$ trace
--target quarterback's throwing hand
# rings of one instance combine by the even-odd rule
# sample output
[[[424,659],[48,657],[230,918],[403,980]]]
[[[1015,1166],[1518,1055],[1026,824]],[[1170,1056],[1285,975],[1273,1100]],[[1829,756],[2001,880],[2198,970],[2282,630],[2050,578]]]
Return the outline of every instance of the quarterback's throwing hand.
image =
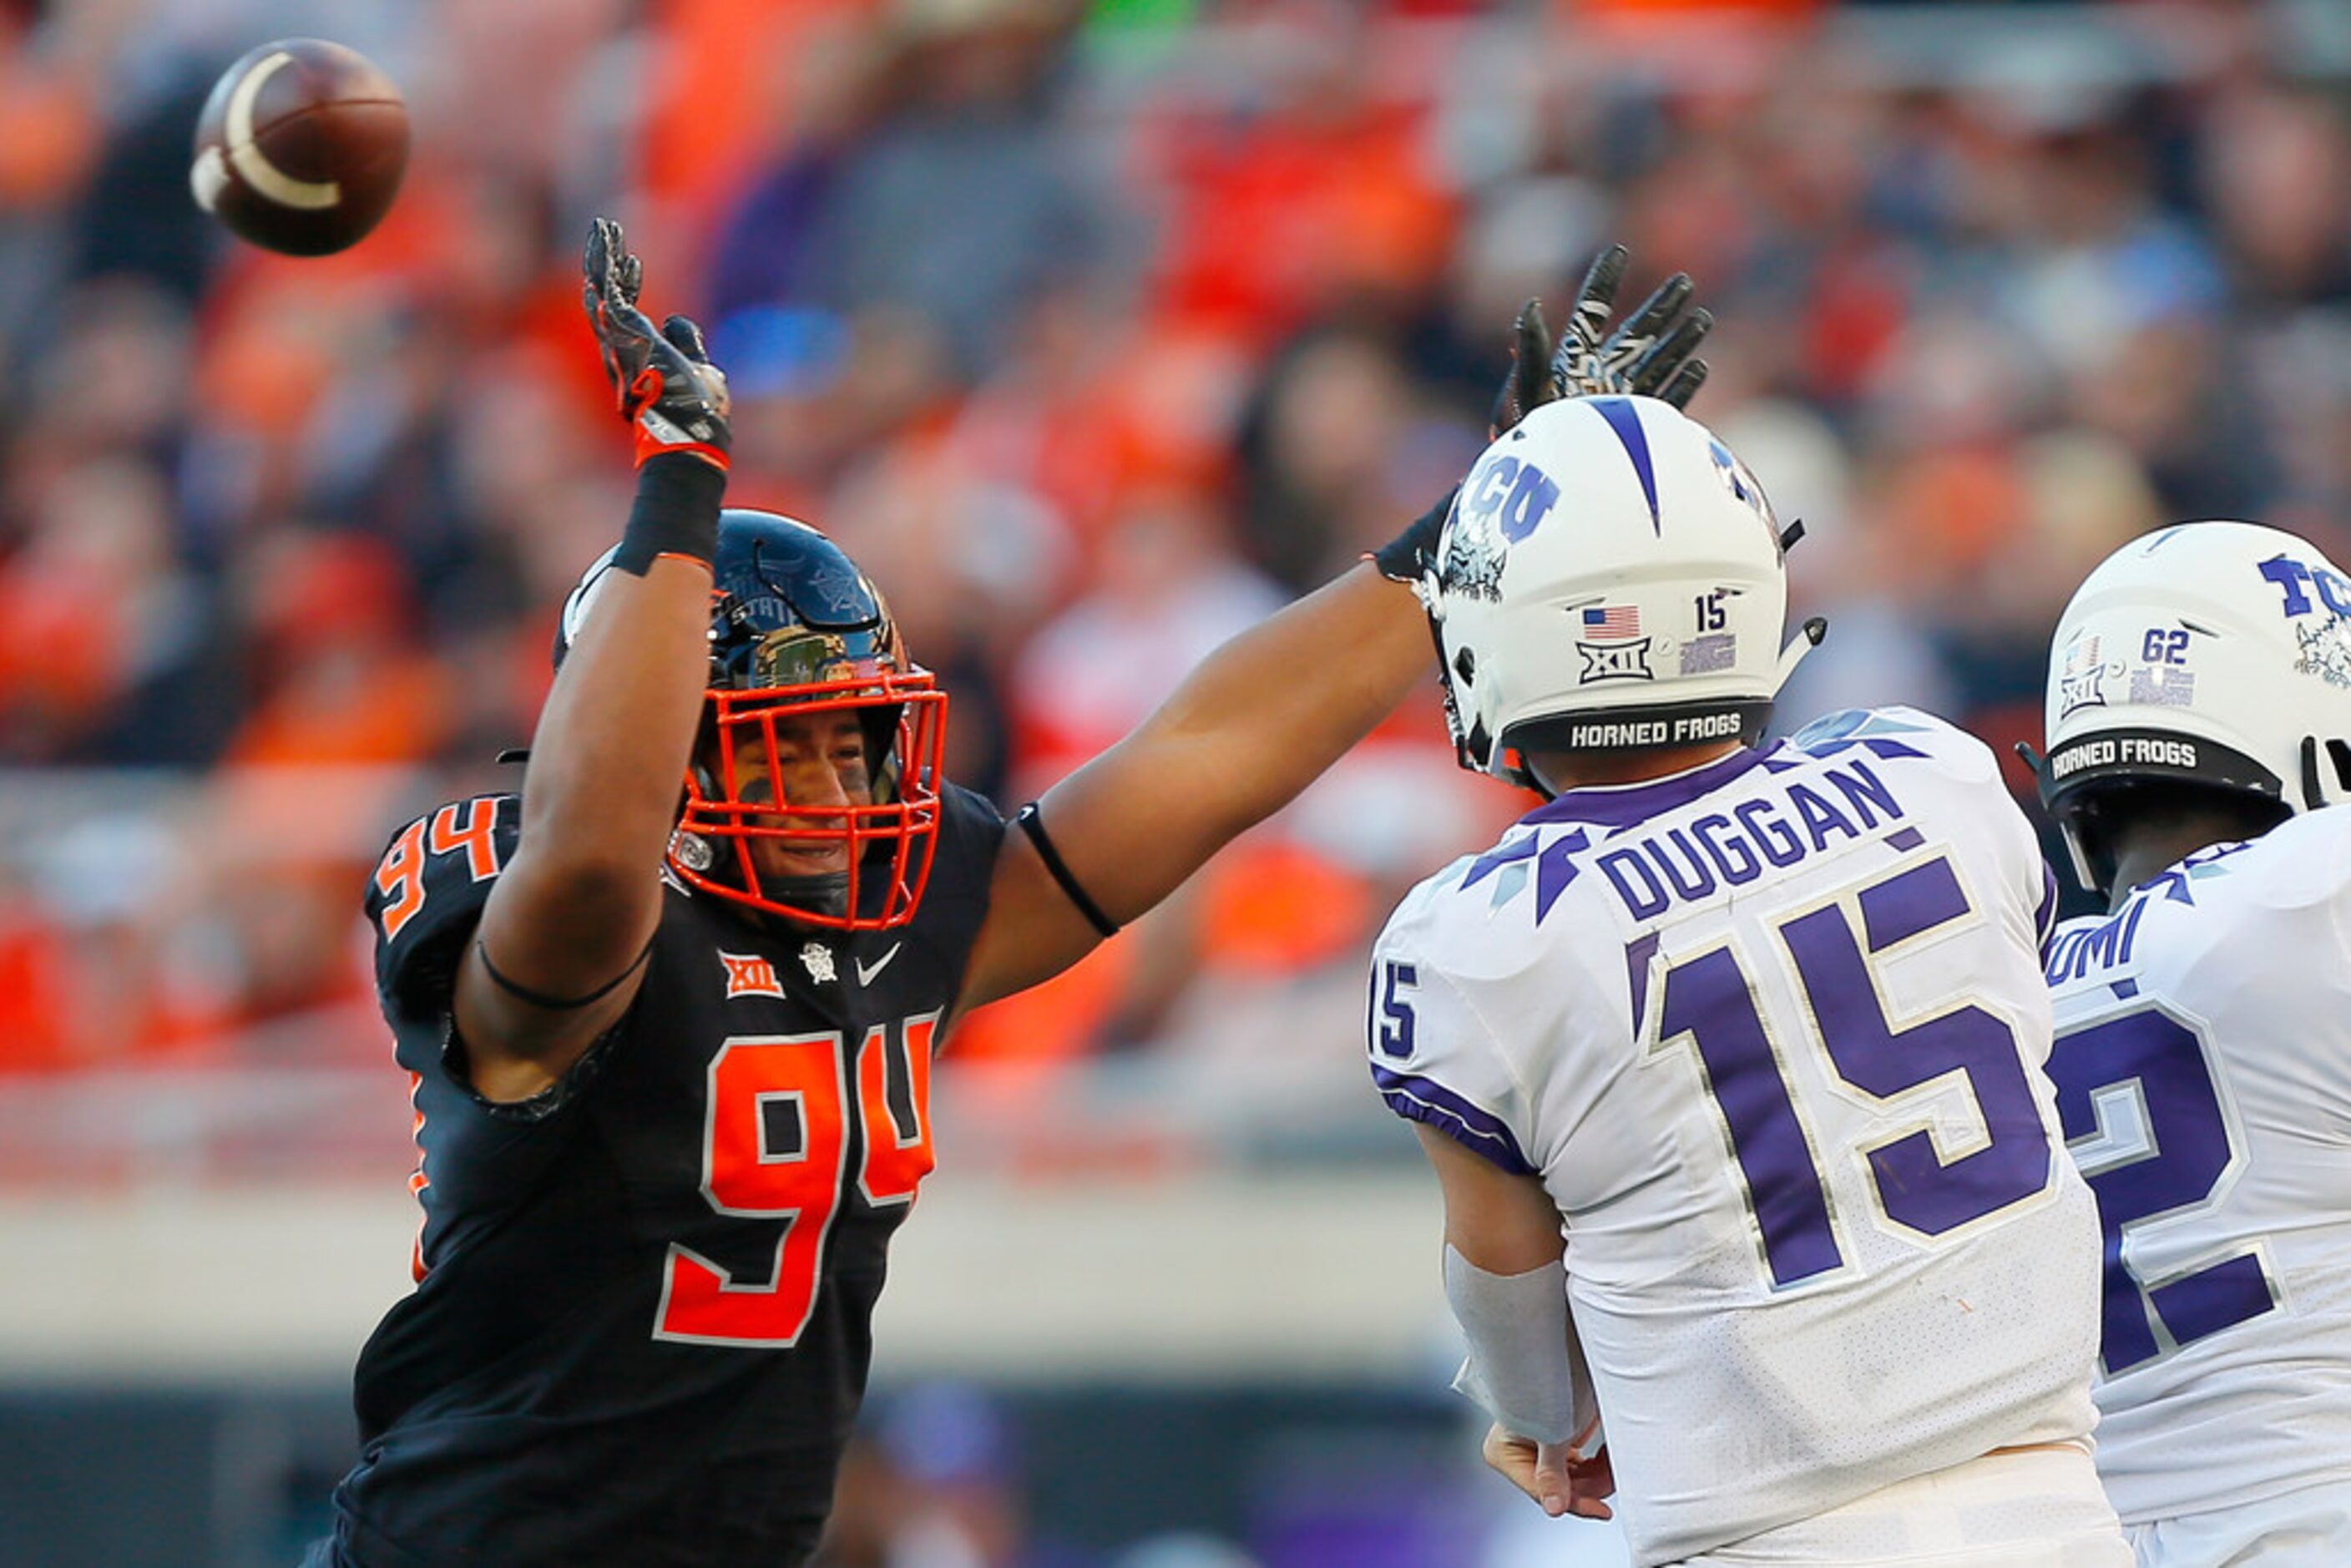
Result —
[[[611,219],[595,219],[583,257],[583,302],[622,414],[634,429],[636,463],[664,453],[691,453],[724,471],[730,444],[728,392],[723,372],[710,361],[698,327],[685,316],[671,315],[657,332],[637,304],[643,274],[640,259],[627,251],[622,227]]]
[[[1605,1500],[1615,1490],[1610,1456],[1605,1447],[1587,1458],[1579,1444],[1594,1435],[1589,1427],[1576,1444],[1542,1444],[1512,1433],[1498,1423],[1490,1428],[1482,1448],[1485,1461],[1554,1517],[1569,1514],[1604,1521],[1614,1515]]]
[[[1628,318],[1611,330],[1607,325],[1630,258],[1626,247],[1612,244],[1593,261],[1576,296],[1566,328],[1554,345],[1539,299],[1528,300],[1514,327],[1511,370],[1495,402],[1491,422],[1495,434],[1510,429],[1535,407],[1563,397],[1633,394],[1655,397],[1684,408],[1709,373],[1706,361],[1693,355],[1715,320],[1703,307],[1682,314],[1695,289],[1687,274],[1677,272],[1658,287]]]

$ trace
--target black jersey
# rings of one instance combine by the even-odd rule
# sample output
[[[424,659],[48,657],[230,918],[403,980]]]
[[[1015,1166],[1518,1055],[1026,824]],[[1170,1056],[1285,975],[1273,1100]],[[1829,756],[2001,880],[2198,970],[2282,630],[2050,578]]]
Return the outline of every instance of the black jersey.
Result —
[[[883,1279],[887,1244],[932,1161],[926,1107],[931,1051],[978,931],[1003,821],[981,797],[947,789],[935,863],[914,922],[888,932],[848,934],[775,926],[671,883],[635,1002],[559,1084],[532,1101],[496,1105],[471,1092],[450,1022],[453,977],[489,891],[518,838],[519,800],[501,795],[444,807],[395,837],[369,889],[381,1000],[414,1089],[423,1218],[415,1291],[391,1310],[361,1352],[355,1382],[363,1456],[335,1494],[343,1555],[363,1564],[797,1563],[815,1546],[870,1363],[870,1316]]]

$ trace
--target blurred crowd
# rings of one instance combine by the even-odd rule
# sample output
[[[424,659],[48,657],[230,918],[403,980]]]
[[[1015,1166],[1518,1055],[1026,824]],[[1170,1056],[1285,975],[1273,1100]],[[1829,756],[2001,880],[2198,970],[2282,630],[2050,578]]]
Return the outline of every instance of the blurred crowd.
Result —
[[[358,891],[404,811],[519,780],[492,757],[527,739],[545,687],[554,610],[626,514],[628,452],[578,312],[578,248],[593,213],[619,215],[646,262],[648,305],[699,316],[737,395],[735,499],[814,520],[861,559],[952,695],[952,769],[1010,808],[1124,731],[1210,646],[1353,561],[1442,495],[1479,450],[1511,316],[1530,294],[1560,304],[1604,241],[1633,246],[1636,289],[1683,267],[1720,318],[1696,404],[1806,529],[1792,608],[1833,622],[1782,715],[1897,699],[1938,709],[1998,743],[2037,737],[2046,635],[2073,584],[2121,539],[2184,517],[2258,517],[2351,555],[2351,113],[2329,6],[2233,3],[1938,8],[1658,0],[0,0],[0,1073],[134,1061],[376,1061]],[[1401,890],[1528,803],[1452,768],[1431,683],[1426,699],[1177,900],[1059,983],[972,1019],[960,1050],[1015,1063],[1139,1050],[1350,1053],[1364,942]],[[227,241],[187,198],[191,128],[213,78],[256,41],[290,32],[338,37],[381,61],[408,93],[417,140],[402,196],[381,231],[342,256],[296,262]]]

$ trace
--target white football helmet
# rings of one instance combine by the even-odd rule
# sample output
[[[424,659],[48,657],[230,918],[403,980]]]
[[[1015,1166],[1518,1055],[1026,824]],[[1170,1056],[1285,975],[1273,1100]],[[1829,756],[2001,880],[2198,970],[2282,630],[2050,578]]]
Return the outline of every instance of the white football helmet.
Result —
[[[1462,765],[1544,792],[1523,761],[1530,750],[1622,751],[1733,738],[1750,745],[1760,737],[1781,685],[1825,628],[1816,620],[1783,652],[1784,537],[1759,483],[1721,441],[1668,403],[1643,396],[1565,399],[1541,406],[1488,446],[1458,490],[1421,591],[1437,637],[1454,740]]]
[[[2064,833],[2079,880],[2093,891],[2105,892],[2112,873],[2094,822],[2101,810],[2127,810],[2126,786],[2159,782],[2197,785],[2274,802],[2281,818],[2351,798],[2351,580],[2305,539],[2282,530],[2233,520],[2174,525],[2130,542],[2101,562],[2073,595],[2053,636],[2044,703],[2048,757],[2037,766],[2041,798]]]

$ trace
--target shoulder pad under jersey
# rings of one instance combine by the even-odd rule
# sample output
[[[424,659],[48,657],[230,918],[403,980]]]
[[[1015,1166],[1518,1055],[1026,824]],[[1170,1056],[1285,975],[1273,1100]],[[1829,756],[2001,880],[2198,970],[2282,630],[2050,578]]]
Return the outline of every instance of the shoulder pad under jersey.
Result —
[[[379,991],[386,1008],[425,1016],[446,1010],[458,961],[500,872],[510,861],[519,837],[520,804],[518,795],[486,795],[444,805],[408,824],[395,835],[378,864],[366,891],[364,910],[376,933],[375,965]]]

